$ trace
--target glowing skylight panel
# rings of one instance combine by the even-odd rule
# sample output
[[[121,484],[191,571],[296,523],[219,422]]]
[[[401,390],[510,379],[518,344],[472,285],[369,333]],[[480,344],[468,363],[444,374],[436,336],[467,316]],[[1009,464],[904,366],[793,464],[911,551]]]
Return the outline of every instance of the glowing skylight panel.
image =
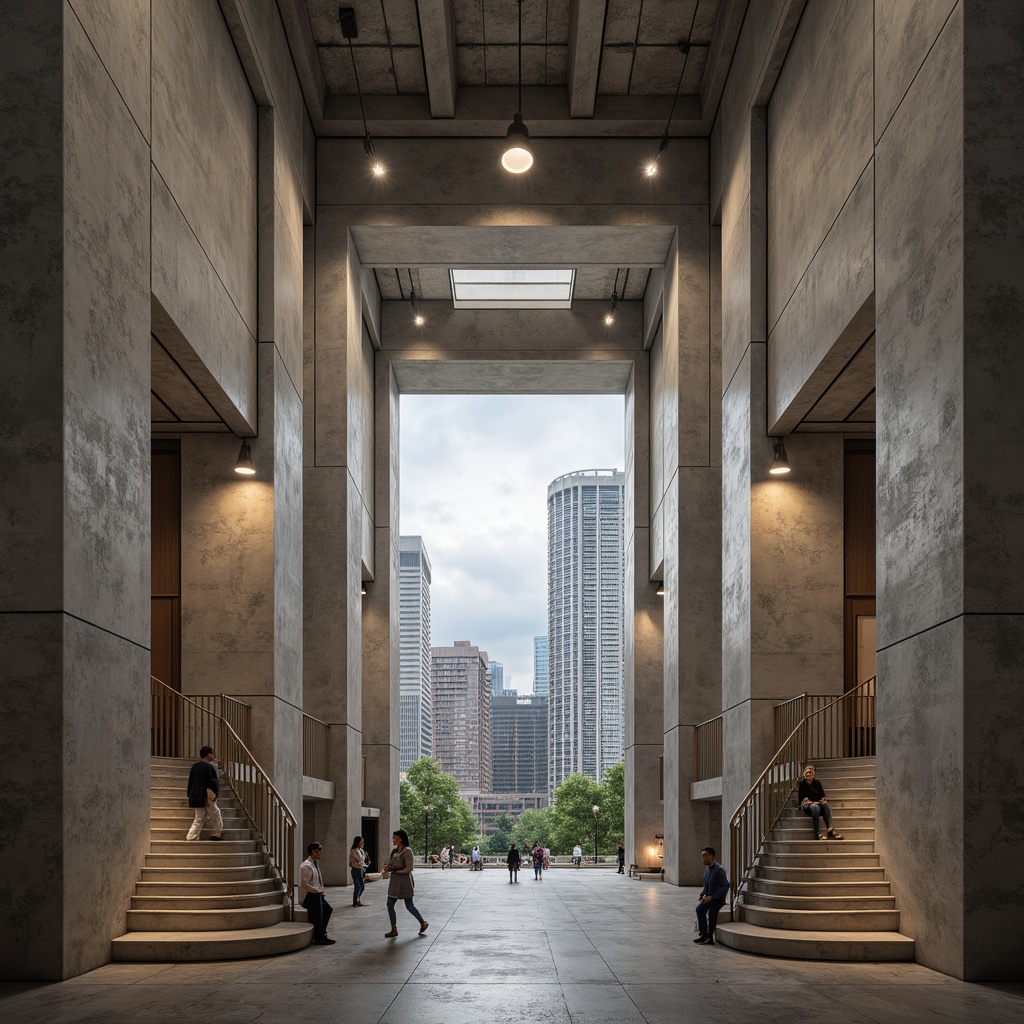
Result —
[[[516,268],[512,269],[454,269],[450,271],[454,308],[545,309],[570,308],[575,276],[575,269]]]

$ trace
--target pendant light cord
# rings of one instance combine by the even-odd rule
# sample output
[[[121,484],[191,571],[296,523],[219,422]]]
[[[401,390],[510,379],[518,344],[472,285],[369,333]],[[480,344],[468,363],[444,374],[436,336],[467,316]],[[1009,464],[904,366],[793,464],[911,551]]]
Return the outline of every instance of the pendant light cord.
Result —
[[[355,60],[352,40],[350,37],[348,40],[351,59],[360,109],[364,130],[364,135],[369,136],[358,76],[357,68]]]
[[[518,111],[522,115],[522,10],[523,0],[518,0]]]

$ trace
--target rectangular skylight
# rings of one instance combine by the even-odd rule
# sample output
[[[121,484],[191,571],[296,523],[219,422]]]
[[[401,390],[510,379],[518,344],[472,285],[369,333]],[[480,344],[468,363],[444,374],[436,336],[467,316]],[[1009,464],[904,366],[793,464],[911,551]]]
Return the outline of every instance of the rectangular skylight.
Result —
[[[516,268],[512,269],[454,269],[450,270],[454,308],[495,308],[518,309],[541,308],[570,308],[575,274],[575,269]]]

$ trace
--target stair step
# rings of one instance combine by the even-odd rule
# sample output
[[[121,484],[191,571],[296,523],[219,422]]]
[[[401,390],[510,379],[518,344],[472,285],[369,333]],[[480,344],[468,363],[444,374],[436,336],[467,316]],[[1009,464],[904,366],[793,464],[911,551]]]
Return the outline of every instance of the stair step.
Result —
[[[810,823],[810,819],[804,818],[803,822],[792,819],[792,825],[787,818],[772,830],[772,840],[777,841],[813,841],[813,829]],[[842,822],[834,821],[834,828],[849,841],[873,841],[875,837],[875,829],[874,824],[856,824],[865,819],[852,819],[848,821],[845,818]]]
[[[194,819],[194,815],[182,813],[177,815],[171,810],[160,809],[157,815],[151,814],[150,823],[151,830],[160,829],[188,830]],[[248,828],[248,820],[241,815],[226,813],[222,812],[223,825],[227,828]]]
[[[273,890],[283,895],[283,887],[278,879],[264,875],[258,878],[224,881],[207,881],[181,880],[168,882],[156,881],[141,881],[136,884],[136,893],[139,897],[186,896],[208,896],[257,894]]]
[[[873,962],[893,962],[914,961],[915,941],[895,932],[857,932],[798,931],[764,928],[744,921],[719,924],[716,931],[716,941],[731,948],[764,955],[810,960]]]
[[[248,881],[272,877],[265,863],[233,867],[209,867],[180,865],[177,858],[170,858],[174,860],[174,865],[143,866],[141,880],[169,884],[179,881],[193,883],[201,881],[220,882]]]
[[[799,910],[765,907],[757,905],[743,905],[740,909],[740,919],[763,927],[788,930],[823,931],[899,931],[900,913],[894,909],[886,910],[842,911],[824,910]]]
[[[149,931],[226,931],[266,927],[281,922],[285,913],[281,902],[274,906],[220,910],[128,910],[127,915],[128,932]]]
[[[760,864],[755,871],[755,877],[770,880],[797,882],[833,882],[846,880],[855,881],[885,881],[884,869],[880,865],[851,867],[836,864],[828,867],[820,867],[789,865]]]
[[[229,931],[216,931],[194,934],[171,931],[134,932],[112,940],[112,959],[116,962],[195,962],[262,957],[294,951],[309,946],[313,932],[312,926],[304,922],[281,922],[270,927]]]
[[[870,852],[858,853],[837,852],[845,847],[845,843],[819,843],[813,848],[818,849],[824,848],[822,853],[767,853],[761,857],[761,863],[770,867],[800,867],[804,868],[853,867],[872,867],[880,865],[879,854]]]
[[[773,837],[765,843],[766,852],[770,855],[775,854],[789,854],[816,855],[824,851],[829,852],[836,850],[848,854],[857,854],[874,853],[874,840],[856,840],[847,836],[845,840],[814,839],[813,835],[791,840],[778,840]]]
[[[761,877],[757,876],[750,881],[749,886],[751,892],[783,896],[806,897],[885,896],[889,896],[891,889],[888,881],[853,881],[845,880],[845,871],[842,879],[835,881],[786,881]]]
[[[846,893],[834,894],[797,895],[766,893],[753,890],[743,893],[743,905],[774,909],[822,911],[856,911],[860,910],[883,911],[895,911],[895,897],[888,895],[855,895]]]
[[[181,837],[174,839],[152,839],[150,852],[153,854],[185,854],[190,855],[198,852],[202,855],[217,854],[232,854],[255,853],[260,849],[256,840],[246,837],[238,839],[224,838],[218,842],[209,837],[191,841]],[[211,844],[212,848],[208,850],[206,844]],[[201,850],[197,849],[201,844]]]
[[[282,890],[265,889],[264,891],[236,894],[213,894],[201,895],[177,893],[167,895],[139,894],[131,898],[131,910],[207,910],[232,909],[271,906],[283,906],[284,894]]]
[[[199,869],[205,870],[218,867],[236,867],[259,866],[264,864],[263,854],[257,852],[247,853],[195,853],[190,851],[181,853],[148,853],[145,858],[145,867],[175,867]],[[218,849],[223,845],[203,842],[201,847]]]

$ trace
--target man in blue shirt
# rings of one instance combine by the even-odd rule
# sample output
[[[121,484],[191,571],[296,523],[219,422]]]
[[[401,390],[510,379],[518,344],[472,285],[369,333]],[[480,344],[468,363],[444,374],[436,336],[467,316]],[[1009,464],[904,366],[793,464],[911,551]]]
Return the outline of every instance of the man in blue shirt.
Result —
[[[729,882],[724,868],[715,861],[716,854],[714,848],[707,847],[702,850],[702,860],[705,866],[704,881],[703,887],[696,910],[699,936],[693,942],[700,944],[714,944],[714,937],[719,911],[725,903],[729,890]]]

